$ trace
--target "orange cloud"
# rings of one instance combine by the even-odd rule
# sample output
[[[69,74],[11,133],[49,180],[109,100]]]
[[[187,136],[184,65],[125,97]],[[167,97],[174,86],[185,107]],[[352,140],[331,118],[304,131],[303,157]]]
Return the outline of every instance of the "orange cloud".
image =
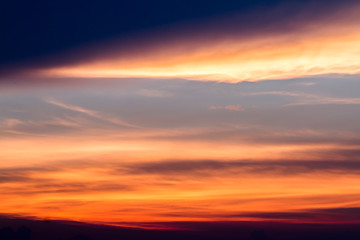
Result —
[[[115,45],[114,53],[109,55],[108,50],[104,54],[98,53],[91,60],[58,67],[52,67],[38,71],[39,74],[47,76],[76,77],[114,77],[127,78],[131,77],[164,78],[183,78],[199,80],[211,80],[232,82],[290,78],[309,75],[317,75],[333,73],[350,74],[358,73],[360,69],[360,61],[358,57],[360,46],[360,21],[358,17],[358,6],[340,13],[334,13],[332,17],[342,20],[337,21],[331,20],[331,16],[320,21],[314,21],[298,26],[294,29],[287,31],[277,31],[248,35],[233,33],[221,33],[212,39],[199,35],[187,38],[183,36],[177,40],[165,40],[153,48],[148,47],[139,53],[127,54],[117,53]]]
[[[277,219],[281,216],[284,221],[299,212],[303,218],[296,218],[299,222],[326,221],[307,212],[310,209],[333,209],[352,206],[359,207],[358,196],[360,190],[359,165],[356,157],[358,146],[327,144],[308,145],[295,142],[291,144],[275,144],[263,142],[256,145],[250,143],[232,143],[219,141],[211,142],[204,140],[157,140],[150,137],[158,132],[128,132],[121,135],[105,132],[78,136],[30,136],[19,138],[1,138],[0,143],[3,148],[0,154],[0,158],[5,160],[0,163],[1,212],[23,216],[33,216],[52,219],[67,219],[98,223],[116,224],[120,222],[140,226],[142,222],[205,221]],[[333,219],[340,219],[338,215],[324,212],[321,216],[331,215]],[[354,221],[351,215],[342,220]],[[328,161],[328,156],[332,156],[332,161]]]

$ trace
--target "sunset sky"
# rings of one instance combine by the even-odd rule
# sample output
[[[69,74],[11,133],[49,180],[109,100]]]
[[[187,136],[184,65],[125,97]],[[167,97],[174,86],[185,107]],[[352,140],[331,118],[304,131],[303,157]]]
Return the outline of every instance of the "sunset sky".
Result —
[[[171,222],[252,221],[272,221],[306,223],[360,223],[360,3],[356,1],[265,0],[221,1],[79,1],[75,3],[68,1],[5,1],[0,4],[0,25],[3,30],[0,42],[0,214],[29,218],[66,220],[126,226],[166,228]]]

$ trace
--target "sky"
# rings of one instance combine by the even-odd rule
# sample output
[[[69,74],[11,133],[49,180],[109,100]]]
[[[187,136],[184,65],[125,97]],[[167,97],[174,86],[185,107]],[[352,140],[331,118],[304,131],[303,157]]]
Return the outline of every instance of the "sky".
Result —
[[[360,210],[360,91],[360,61],[359,57],[360,37],[360,4],[356,1],[268,1],[264,0],[222,1],[70,1],[5,1],[0,4],[0,25],[3,30],[0,47],[0,214],[28,218],[66,220],[122,226],[165,228],[174,222],[263,221],[306,223],[358,223]]]

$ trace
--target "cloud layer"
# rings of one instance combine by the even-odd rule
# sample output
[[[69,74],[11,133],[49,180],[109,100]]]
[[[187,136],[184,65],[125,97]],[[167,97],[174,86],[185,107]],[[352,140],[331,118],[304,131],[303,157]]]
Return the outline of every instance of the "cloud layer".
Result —
[[[357,13],[359,8],[358,4],[354,1],[334,2],[317,2],[305,1],[301,3],[280,1],[279,5],[271,6],[264,4],[260,8],[250,7],[247,12],[235,12],[221,16],[176,24],[133,36],[97,44],[74,51],[47,58],[42,62],[36,62],[24,67],[25,72],[40,77],[70,77],[107,78],[111,77],[122,78],[179,78],[235,82],[244,81],[255,81],[267,79],[275,79],[335,73],[346,74],[359,73],[358,52],[353,49],[358,49],[359,36],[358,31],[360,21]],[[4,75],[3,81],[10,81],[11,77]],[[21,67],[14,72],[22,72]]]

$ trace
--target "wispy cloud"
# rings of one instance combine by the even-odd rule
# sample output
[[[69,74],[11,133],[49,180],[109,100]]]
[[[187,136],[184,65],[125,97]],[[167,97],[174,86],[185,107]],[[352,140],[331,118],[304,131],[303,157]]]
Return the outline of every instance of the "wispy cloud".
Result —
[[[152,89],[141,89],[137,91],[137,94],[144,97],[157,98],[161,98],[170,97],[171,95],[170,93],[162,90]]]
[[[343,207],[345,208],[334,208],[312,209],[305,209],[296,211],[292,210],[281,212],[256,212],[240,213],[236,215],[223,216],[230,218],[249,217],[258,219],[285,220],[308,221],[323,222],[346,221],[360,221],[360,207],[353,207],[349,208]]]
[[[302,86],[312,86],[318,84],[315,82],[300,82],[298,83],[297,84],[297,85]]]
[[[210,106],[209,108],[210,110],[214,110],[223,109],[231,111],[245,111],[245,109],[246,108],[242,107],[243,106],[239,104],[237,105],[233,105],[217,106]]]
[[[325,105],[329,104],[338,105],[359,105],[360,103],[360,98],[343,98],[329,97],[313,96],[309,99],[305,99],[297,102],[291,103],[284,105],[285,106],[292,106],[311,105]]]
[[[95,111],[90,110],[77,106],[63,103],[59,101],[52,99],[45,99],[46,102],[60,107],[66,109],[77,112],[83,113],[90,116],[98,118],[100,117],[98,113]]]
[[[250,92],[242,93],[243,96],[255,96],[270,95],[287,96],[299,97],[300,96],[304,97],[305,96],[313,96],[308,94],[300,92],[282,91],[261,91],[259,92]]]
[[[23,124],[25,123],[21,120],[12,118],[7,118],[0,120],[0,129],[3,128],[13,128],[19,125]]]
[[[53,99],[44,99],[44,101],[48,103],[59,107],[65,109],[75,112],[79,113],[84,114],[91,117],[117,125],[123,126],[125,127],[138,128],[138,126],[134,125],[116,117],[108,116],[107,114],[101,113],[100,112],[88,109],[75,105],[70,104],[66,104],[60,101]]]
[[[288,159],[284,160],[243,160],[235,161],[211,160],[181,161],[177,160],[156,162],[152,162],[133,164],[121,166],[118,170],[120,172],[125,172],[129,174],[155,174],[172,176],[176,175],[181,176],[195,175],[198,176],[207,176],[216,175],[220,173],[225,174],[258,174],[262,175],[265,174],[275,176],[283,176],[312,173],[317,172],[332,174],[351,174],[349,173],[356,174],[360,172],[360,162],[357,160],[340,161],[334,160],[329,161],[323,160],[306,160],[304,161],[292,159]]]
[[[256,92],[244,93],[241,95],[246,96],[259,96],[268,95],[283,96],[296,97],[296,101],[283,105],[286,106],[309,105],[316,105],[337,104],[350,104],[348,105],[357,104],[355,105],[360,104],[360,98],[339,97],[335,97],[323,95],[319,95],[308,93],[303,92],[281,91],[266,91],[262,92]]]

